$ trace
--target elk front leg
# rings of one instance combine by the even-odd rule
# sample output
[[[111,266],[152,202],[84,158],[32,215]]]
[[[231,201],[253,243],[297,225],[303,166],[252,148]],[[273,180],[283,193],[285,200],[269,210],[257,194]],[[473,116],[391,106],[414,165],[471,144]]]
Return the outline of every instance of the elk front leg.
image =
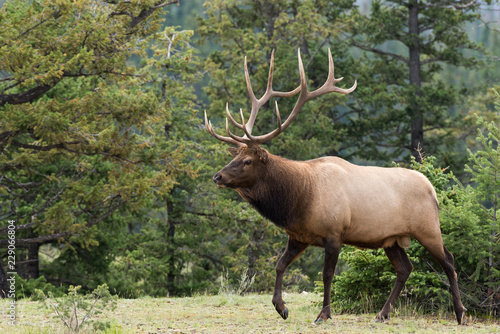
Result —
[[[340,250],[340,243],[333,241],[327,241],[325,244],[325,260],[323,274],[324,292],[324,296],[323,307],[316,319],[315,323],[321,322],[331,318],[331,308],[330,304],[331,294],[331,286]]]
[[[278,261],[276,267],[276,279],[274,292],[272,301],[275,308],[278,313],[286,320],[288,316],[288,311],[282,298],[282,286],[283,276],[285,271],[289,264],[295,260],[309,245],[294,240],[289,237],[286,249]]]

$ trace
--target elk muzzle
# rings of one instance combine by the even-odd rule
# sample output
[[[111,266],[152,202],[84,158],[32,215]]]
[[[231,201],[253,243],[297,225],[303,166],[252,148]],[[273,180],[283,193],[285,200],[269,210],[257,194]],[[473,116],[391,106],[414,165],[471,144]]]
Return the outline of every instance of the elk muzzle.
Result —
[[[223,178],[222,174],[219,172],[217,172],[212,178],[214,183],[220,188],[225,188],[228,186],[223,182],[221,182]]]
[[[218,184],[221,179],[222,179],[222,176],[219,172],[217,173],[213,176],[213,179],[214,183]]]

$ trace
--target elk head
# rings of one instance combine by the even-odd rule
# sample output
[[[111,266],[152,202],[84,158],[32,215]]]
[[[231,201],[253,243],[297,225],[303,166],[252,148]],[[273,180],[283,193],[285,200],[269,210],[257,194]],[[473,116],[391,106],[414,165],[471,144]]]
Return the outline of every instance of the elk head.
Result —
[[[334,85],[344,78],[334,78],[334,65],[330,49],[328,49],[329,71],[326,82],[318,89],[311,91],[307,90],[307,81],[299,48],[298,53],[298,59],[300,79],[300,85],[292,91],[286,92],[274,91],[272,87],[274,60],[274,49],[272,53],[267,86],[265,93],[260,99],[256,98],[251,85],[246,58],[244,64],[245,75],[248,93],[252,104],[250,115],[247,122],[240,108],[241,123],[237,122],[232,116],[226,103],[226,131],[228,136],[218,135],[214,130],[205,112],[205,124],[208,132],[219,140],[237,146],[229,149],[234,158],[226,167],[214,175],[213,180],[219,187],[230,187],[235,189],[249,187],[265,172],[265,167],[268,161],[269,153],[259,145],[271,140],[280,134],[290,125],[306,102],[321,95],[332,92],[347,94],[355,90],[357,85],[356,80],[352,87],[348,89],[339,88]],[[299,96],[286,121],[282,124],[277,102],[275,104],[278,127],[268,134],[257,136],[252,135],[252,131],[259,109],[272,98],[280,97],[284,98],[293,96],[300,92]],[[243,136],[236,136],[230,131],[228,118],[236,128],[244,132]]]

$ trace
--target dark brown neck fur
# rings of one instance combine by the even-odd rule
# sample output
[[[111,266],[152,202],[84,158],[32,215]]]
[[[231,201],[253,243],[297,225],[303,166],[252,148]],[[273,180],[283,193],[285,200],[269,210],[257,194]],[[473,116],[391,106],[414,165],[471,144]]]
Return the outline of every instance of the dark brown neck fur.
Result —
[[[260,214],[282,228],[288,228],[296,221],[301,219],[308,209],[311,200],[309,176],[300,165],[300,162],[291,161],[274,155],[269,155],[269,159],[265,170],[255,185],[250,188],[240,188],[236,189],[240,195],[254,207],[258,210]]]

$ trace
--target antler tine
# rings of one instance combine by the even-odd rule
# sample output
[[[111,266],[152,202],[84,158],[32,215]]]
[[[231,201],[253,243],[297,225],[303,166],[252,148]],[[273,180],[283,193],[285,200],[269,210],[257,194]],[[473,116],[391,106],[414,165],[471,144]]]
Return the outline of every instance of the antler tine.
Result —
[[[245,120],[242,109],[240,107],[240,113],[242,121],[243,131],[244,129],[245,134],[250,141],[252,141],[252,137],[253,138],[251,134],[248,130],[245,124]]]
[[[274,56],[275,50],[273,50],[271,54],[270,65],[269,69],[268,80],[265,92],[260,99],[257,99],[254,94],[251,85],[248,69],[247,62],[245,56],[245,74],[248,92],[251,100],[252,106],[251,111],[246,127],[248,132],[251,134],[259,109],[273,97],[283,97],[281,98],[291,97],[299,93],[302,88],[300,85],[293,90],[288,92],[273,91],[272,85],[274,72]]]
[[[238,128],[242,130],[245,130],[245,125],[243,124],[244,123],[240,124],[235,120],[234,119],[231,114],[229,110],[228,103],[226,103],[226,113],[230,120],[231,120],[232,124],[236,126]]]
[[[230,137],[230,139],[234,140],[237,144],[239,146],[243,145],[244,144],[249,145],[251,144],[251,140],[249,140],[249,139],[237,136],[232,133],[229,128],[228,120],[226,117],[226,131]]]
[[[244,66],[246,82],[247,86],[247,90],[252,104],[251,111],[247,125],[247,131],[251,134],[258,112],[261,106],[266,102],[267,102],[273,93],[272,85],[274,66],[274,49],[271,54],[270,64],[267,84],[266,91],[263,96],[259,99],[256,98],[252,88],[249,74],[246,56]]]
[[[274,54],[275,50],[273,48],[271,55],[269,72],[268,77],[268,81],[266,89],[266,93],[268,93],[269,91],[270,95],[273,91],[272,86],[274,67]],[[266,95],[265,93],[264,95]]]
[[[252,104],[257,100],[253,91],[251,84],[248,68],[246,55],[245,54],[244,61],[244,69],[246,82],[248,94],[252,102]]]
[[[300,82],[300,86],[301,88],[305,88],[305,90],[301,90],[301,96],[303,92],[305,95],[307,92],[307,81],[305,72],[302,60],[301,58],[300,49],[298,49],[298,62],[299,68]]]
[[[278,128],[278,132],[279,132],[283,131],[281,129],[282,126],[281,121],[281,117],[280,115],[277,101],[275,101],[275,106],[277,118]]]
[[[324,94],[331,92],[335,92],[343,94],[348,94],[355,90],[357,86],[357,82],[356,79],[352,87],[348,89],[344,89],[336,87],[335,88],[335,84],[341,81],[343,77],[336,79],[334,76],[334,64],[333,59],[330,48],[328,48],[329,70],[328,76],[326,82],[321,87],[314,91],[310,92],[308,100]]]
[[[234,138],[227,137],[219,135],[215,132],[212,125],[210,121],[208,120],[206,111],[204,111],[204,114],[205,126],[208,132],[217,139],[226,143],[238,146],[241,146],[243,143]],[[226,127],[228,127],[227,122],[227,117],[226,120]]]

